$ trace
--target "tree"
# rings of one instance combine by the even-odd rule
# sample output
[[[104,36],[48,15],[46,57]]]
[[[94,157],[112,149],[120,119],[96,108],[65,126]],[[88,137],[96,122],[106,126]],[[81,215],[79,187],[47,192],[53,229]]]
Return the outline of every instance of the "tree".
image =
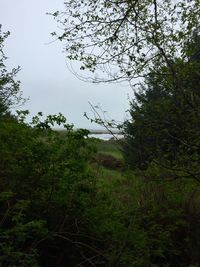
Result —
[[[4,46],[4,42],[6,38],[10,35],[10,32],[2,32],[2,27],[0,24],[0,117],[3,116],[8,115],[9,113],[10,108],[23,103],[25,101],[22,97],[22,93],[20,90],[20,82],[15,80],[15,76],[16,76],[20,69],[20,67],[14,68],[9,72],[6,67],[5,63],[4,63],[7,58],[5,55],[3,50]]]
[[[177,56],[187,60],[186,45],[192,38],[193,32],[198,30],[200,15],[200,6],[198,0],[179,0],[175,1],[169,0],[147,0],[143,1],[137,0],[116,0],[112,1],[102,0],[96,1],[92,0],[86,1],[81,1],[69,0],[65,2],[65,10],[62,12],[57,11],[53,15],[61,26],[61,33],[51,33],[65,43],[65,52],[68,59],[82,62],[80,69],[83,70],[87,69],[96,74],[92,77],[87,79],[97,82],[104,81],[118,81],[127,80],[134,84],[139,81],[134,78],[146,77],[153,72],[158,75],[161,73],[155,73],[154,66],[167,66],[165,75],[169,75],[173,77],[175,83],[178,84],[175,66],[172,64]],[[193,50],[189,52],[193,55]]]
[[[160,167],[164,168],[166,176],[170,174],[166,172],[166,169],[172,171],[169,177],[182,177],[193,178],[200,182],[199,174],[200,158],[200,141],[199,137],[200,131],[199,125],[200,119],[200,94],[199,90],[200,82],[200,73],[199,75],[200,63],[198,54],[191,56],[189,63],[179,59],[174,64],[178,78],[181,82],[182,92],[178,91],[174,86],[173,81],[166,77],[161,79],[154,75],[146,80],[146,86],[143,85],[140,91],[135,94],[135,99],[131,104],[130,110],[131,120],[125,123],[125,132],[126,142],[124,148],[126,160],[133,168],[147,169],[153,163]],[[159,72],[165,71],[162,67]]]
[[[56,11],[53,15],[62,26],[61,33],[51,33],[65,43],[65,52],[68,59],[81,62],[80,70],[88,70],[95,74],[89,80],[96,82],[105,81],[109,82],[128,81],[138,89],[142,83],[142,91],[137,92],[130,111],[132,120],[126,123],[125,131],[128,142],[128,147],[126,157],[134,167],[145,168],[153,164],[173,172],[173,177],[192,177],[199,181],[199,165],[200,161],[199,154],[199,127],[200,115],[199,106],[200,102],[199,87],[199,71],[200,67],[199,56],[200,52],[199,45],[199,35],[200,7],[198,0],[179,0],[175,1],[169,0],[148,0],[144,1],[134,0],[121,0],[108,1],[104,0],[94,1],[80,1],[70,0],[65,2],[65,12]]]

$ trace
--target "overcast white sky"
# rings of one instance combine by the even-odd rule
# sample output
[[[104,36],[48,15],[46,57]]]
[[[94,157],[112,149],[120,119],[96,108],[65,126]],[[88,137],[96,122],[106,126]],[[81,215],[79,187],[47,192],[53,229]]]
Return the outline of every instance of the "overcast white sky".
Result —
[[[63,113],[67,118],[69,122],[74,124],[76,127],[91,128],[99,128],[95,125],[90,123],[87,119],[82,116],[84,112],[90,113],[89,101],[94,105],[100,104],[103,110],[107,110],[110,117],[116,120],[123,121],[126,116],[125,111],[129,108],[128,99],[128,95],[132,97],[132,91],[128,86],[113,84],[103,84],[97,85],[81,81],[71,74],[66,65],[64,52],[62,54],[63,44],[59,42],[48,44],[52,39],[50,33],[57,30],[57,25],[51,16],[46,15],[47,12],[53,12],[57,10],[63,10],[63,0],[36,0],[32,1],[26,0],[0,0],[0,23],[3,27],[3,32],[8,30],[12,33],[5,43],[5,52],[8,57],[7,64],[10,67],[15,67],[19,65],[22,69],[17,77],[21,82],[21,88],[25,97],[31,98],[22,109],[29,109],[32,115],[41,110],[45,114],[55,114],[59,112]]]

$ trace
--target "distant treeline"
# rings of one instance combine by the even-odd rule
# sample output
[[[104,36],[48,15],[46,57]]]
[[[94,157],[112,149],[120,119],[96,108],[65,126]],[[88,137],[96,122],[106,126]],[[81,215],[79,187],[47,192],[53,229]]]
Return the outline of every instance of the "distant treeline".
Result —
[[[114,129],[110,130],[110,133],[108,130],[104,129],[87,129],[89,132],[89,134],[111,134],[112,131],[112,134],[123,134],[123,132],[119,130]],[[54,129],[57,131],[67,131],[64,129]],[[79,129],[75,129],[75,131],[77,130]]]

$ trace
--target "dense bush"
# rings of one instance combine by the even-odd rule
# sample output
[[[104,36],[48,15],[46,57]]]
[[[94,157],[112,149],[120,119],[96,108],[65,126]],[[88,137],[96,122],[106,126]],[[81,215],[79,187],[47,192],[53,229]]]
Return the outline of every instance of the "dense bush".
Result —
[[[0,126],[0,153],[1,157],[0,166],[0,178],[1,206],[0,210],[1,218],[1,254],[0,261],[2,266],[37,266],[37,257],[41,254],[44,266],[49,266],[49,262],[54,262],[55,266],[59,257],[64,257],[67,252],[67,261],[70,261],[70,255],[68,251],[69,244],[63,246],[63,241],[55,235],[61,232],[71,232],[81,220],[84,209],[90,204],[94,189],[92,178],[87,162],[90,158],[93,150],[90,146],[85,138],[88,135],[86,130],[73,131],[69,125],[66,125],[66,131],[64,136],[57,132],[50,130],[49,125],[56,121],[60,123],[65,119],[61,116],[49,116],[46,121],[40,122],[36,116],[34,119],[35,125],[31,127],[22,122],[10,121],[1,121]],[[49,246],[44,246],[46,241]],[[54,251],[53,256],[50,250]],[[58,246],[63,248],[57,249]]]
[[[134,266],[138,267],[149,266],[177,266],[184,267],[193,266],[198,266],[200,260],[199,247],[200,249],[199,234],[200,219],[199,200],[199,189],[196,183],[192,183],[187,181],[165,182],[147,182],[129,172],[121,176],[115,171],[100,169],[96,175],[98,179],[98,189],[93,206],[87,210],[88,224],[90,235],[95,236],[96,240],[95,245],[98,245],[99,252],[95,253],[96,258],[95,264],[102,266]]]
[[[106,168],[111,169],[120,169],[118,170],[122,169],[123,165],[123,161],[119,159],[117,159],[111,155],[106,154],[102,154],[100,153],[95,157],[95,161],[99,162],[98,163]]]
[[[165,173],[171,170],[171,178],[191,178],[200,181],[199,174],[200,159],[199,154],[200,150],[199,141],[200,102],[199,83],[200,79],[199,72],[200,63],[198,58],[194,61],[184,62],[178,58],[174,65],[177,79],[175,83],[170,75],[164,76],[166,69],[163,67],[156,70],[163,74],[163,78],[153,74],[146,80],[146,84],[135,95],[134,101],[132,101],[130,109],[131,120],[125,123],[125,136],[124,153],[126,161],[131,168],[148,169],[155,165],[159,166],[161,171],[163,168],[162,179],[167,178]]]
[[[200,250],[199,233],[200,226],[199,189],[194,182],[184,180],[173,182],[147,182],[142,178],[143,172],[136,175],[129,171],[123,174],[116,170],[104,169],[98,162],[94,163],[94,141],[87,138],[87,130],[74,131],[71,126],[66,125],[66,131],[61,133],[51,130],[50,125],[56,123],[65,123],[64,116],[48,116],[46,120],[41,121],[38,116],[34,117],[32,125],[28,125],[23,122],[23,113],[18,120],[1,120],[0,127],[0,239],[0,266],[70,266],[100,266],[123,267],[132,266],[136,267],[151,266],[173,266],[180,267],[197,266],[200,262]],[[153,172],[149,172],[149,176],[153,177]],[[154,174],[160,171],[154,170]]]
[[[87,267],[91,266],[110,267],[169,267],[192,267],[200,265],[200,208],[199,165],[199,65],[194,59],[189,63],[177,60],[176,65],[183,91],[175,91],[170,80],[159,80],[153,76],[148,80],[147,87],[136,95],[136,102],[132,102],[131,111],[132,120],[126,123],[126,135],[125,158],[131,167],[136,168],[135,172],[125,169],[117,144],[113,141],[99,143],[99,153],[95,155],[94,139],[89,139],[87,130],[73,130],[62,115],[50,115],[43,121],[41,113],[34,117],[31,124],[24,123],[27,112],[18,112],[18,117],[10,114],[11,105],[22,100],[18,83],[13,80],[18,69],[8,73],[4,64],[5,57],[2,50],[4,40],[9,33],[2,35],[0,31],[0,52],[2,56],[0,63],[1,76],[0,81],[0,266],[5,267],[50,266]],[[64,125],[65,131],[61,132],[51,130],[55,124]],[[190,180],[184,178],[195,178]]]

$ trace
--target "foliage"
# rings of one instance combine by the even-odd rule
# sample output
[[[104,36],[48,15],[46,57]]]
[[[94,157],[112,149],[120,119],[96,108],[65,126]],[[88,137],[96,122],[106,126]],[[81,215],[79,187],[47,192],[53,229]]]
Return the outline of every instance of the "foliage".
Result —
[[[142,169],[145,169],[156,164],[164,171],[161,176],[171,178],[185,177],[195,179],[199,181],[199,165],[200,161],[199,154],[199,123],[200,119],[199,115],[200,97],[198,88],[200,79],[199,72],[200,64],[198,58],[190,57],[193,58],[188,63],[178,58],[174,64],[176,70],[176,74],[179,81],[179,86],[178,88],[171,77],[160,78],[152,74],[150,78],[146,80],[146,84],[142,86],[140,91],[135,94],[135,100],[132,101],[130,110],[131,120],[125,123],[125,130],[126,142],[124,146],[125,155],[126,159],[130,166]],[[160,68],[160,72],[164,72],[166,68]]]
[[[105,141],[103,140],[99,140],[98,144],[97,142],[97,146],[98,152],[108,155],[110,155],[120,160],[124,159],[123,158],[121,145],[119,141],[117,140],[112,139]]]
[[[81,219],[83,211],[90,203],[94,187],[91,174],[88,168],[88,160],[90,159],[93,149],[86,139],[88,132],[84,130],[73,131],[72,126],[65,124],[65,119],[61,114],[58,116],[49,116],[43,122],[38,118],[43,115],[40,113],[33,118],[32,126],[28,125],[21,121],[21,122],[2,120],[0,124],[0,153],[1,157],[0,166],[0,175],[1,183],[0,187],[1,197],[0,217],[1,225],[1,252],[0,261],[2,266],[41,266],[47,266],[51,262],[57,263],[59,257],[63,257],[68,250],[69,246],[68,242],[63,243],[57,236],[62,235],[63,232],[71,231]],[[55,123],[62,124],[63,122],[66,129],[65,137],[50,129],[50,125]],[[49,253],[45,241],[54,253],[53,257]],[[63,251],[57,250],[57,246],[62,246]],[[74,260],[67,255],[68,261]]]
[[[84,130],[74,131],[72,126],[67,124],[65,119],[61,114],[49,116],[42,121],[42,112],[34,117],[31,126],[23,122],[26,112],[21,112],[17,121],[0,120],[0,155],[2,155],[0,163],[0,234],[1,242],[0,265],[5,266],[79,266],[103,266],[119,267],[132,266],[136,267],[151,266],[186,266],[200,264],[200,244],[198,239],[200,226],[199,195],[199,189],[194,182],[180,181],[172,182],[152,182],[146,183],[142,178],[129,171],[119,171],[106,169],[94,161],[94,139],[87,139],[88,132]],[[65,125],[65,131],[61,132],[54,131],[49,127],[56,123]]]
[[[142,91],[135,94],[136,98],[131,105],[131,122],[126,122],[125,131],[128,143],[125,147],[125,157],[130,165],[144,169],[151,165],[158,164],[163,167],[164,172],[168,169],[172,170],[170,176],[174,178],[183,177],[193,178],[199,180],[199,90],[199,24],[200,6],[198,0],[164,1],[151,0],[143,1],[109,1],[101,0],[97,2],[92,0],[79,2],[71,0],[64,3],[65,9],[61,12],[57,11],[51,15],[63,26],[61,32],[51,34],[65,43],[65,52],[68,59],[81,62],[80,70],[88,70],[95,73],[93,78],[88,77],[88,79],[96,82],[103,81],[128,81],[135,86],[142,83]],[[96,122],[106,125],[97,113]]]
[[[131,80],[136,77],[146,77],[146,83],[136,95],[136,99],[131,105],[132,120],[126,123],[126,158],[131,165],[138,168],[134,172],[127,169],[110,169],[102,167],[102,162],[94,162],[95,156],[94,140],[88,138],[88,131],[83,129],[75,131],[62,115],[49,115],[43,121],[41,112],[33,118],[32,124],[25,124],[26,111],[18,113],[18,119],[8,120],[1,115],[0,128],[0,266],[67,266],[71,267],[78,266],[141,267],[145,266],[156,267],[169,266],[184,267],[200,265],[200,216],[199,180],[199,59],[198,40],[199,2],[195,0],[187,1],[105,1],[78,1],[71,0],[65,2],[66,12],[53,14],[64,27],[64,32],[57,38],[67,41],[66,52],[69,59],[82,61],[81,69],[88,69],[93,72],[98,68],[108,75],[106,80],[113,81],[122,79]],[[17,99],[19,91],[18,83],[14,82],[15,72],[12,72],[1,88],[10,94],[3,104],[5,114]],[[115,156],[117,150],[112,147],[111,152],[115,152],[112,156],[102,155],[113,162],[120,162]],[[55,124],[62,125],[66,131],[61,133],[52,130]],[[3,53],[1,68],[8,73],[3,63],[5,58]],[[110,149],[101,147],[101,152],[110,153]],[[3,35],[1,45],[7,35]],[[102,122],[97,113],[97,121]],[[184,179],[193,177],[195,180]]]
[[[4,116],[9,114],[9,109],[14,106],[21,104],[25,101],[22,97],[22,93],[20,90],[20,82],[15,80],[15,76],[16,76],[20,69],[20,67],[14,68],[9,72],[6,67],[5,62],[7,58],[4,53],[3,51],[5,39],[10,35],[10,31],[3,33],[2,31],[2,27],[0,24],[0,117]]]
[[[45,226],[45,222],[39,219],[34,219],[32,220],[28,219],[27,212],[30,204],[29,200],[15,200],[12,192],[2,192],[0,196],[1,200],[1,225],[0,234],[1,238],[0,251],[1,249],[0,262],[1,266],[39,266],[38,261],[38,255],[36,247],[38,241],[46,236],[48,230],[47,230]]]
[[[185,181],[167,182],[145,182],[139,177],[135,176],[130,172],[121,175],[117,172],[104,169],[100,169],[97,174],[98,180],[98,189],[96,199],[92,208],[87,210],[89,218],[89,228],[99,241],[104,250],[103,266],[135,266],[139,267],[146,266],[188,266],[191,264],[199,264],[200,256],[197,248],[199,244],[198,238],[199,234],[199,210],[198,206],[199,198],[199,187],[194,183]],[[193,246],[197,243],[197,247]]]
[[[80,69],[94,72],[98,70],[93,77],[87,79],[98,82],[101,81],[109,81],[128,80],[135,84],[134,78],[145,77],[154,71],[154,66],[167,66],[167,73],[175,77],[175,72],[172,62],[179,56],[185,60],[188,56],[187,44],[199,30],[199,0],[193,0],[163,1],[151,0],[142,1],[118,0],[113,1],[101,0],[97,2],[93,0],[78,2],[74,0],[64,2],[65,7],[63,12],[58,11],[52,14],[57,21],[62,27],[61,32],[51,34],[65,43],[65,52],[68,59],[82,62]],[[189,53],[193,54],[193,48],[191,45]]]

